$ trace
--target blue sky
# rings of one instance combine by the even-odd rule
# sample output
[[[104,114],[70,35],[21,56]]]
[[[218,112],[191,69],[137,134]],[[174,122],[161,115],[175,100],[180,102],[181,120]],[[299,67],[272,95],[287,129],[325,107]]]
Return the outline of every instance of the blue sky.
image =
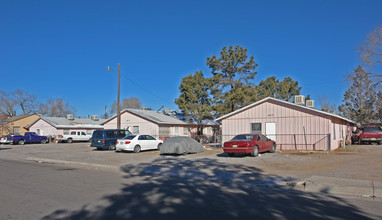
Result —
[[[312,99],[318,100],[321,96],[327,96],[332,104],[338,105],[342,103],[344,93],[348,86],[344,76],[352,72],[360,63],[356,50],[369,32],[378,25],[382,24],[382,1],[376,0],[354,1],[346,0],[288,1],[221,0],[163,1],[128,0],[124,1],[86,1],[56,0],[34,1],[0,0],[0,90],[9,92],[19,88],[37,96],[41,103],[50,98],[62,98],[76,109],[76,116],[84,116],[103,113],[106,104],[109,108],[117,96],[117,73],[106,71],[108,65],[117,71],[117,64],[121,63],[121,98],[138,97],[143,105],[156,110],[162,106],[177,109],[174,101],[179,95],[178,87],[183,77],[199,70],[203,71],[206,77],[211,75],[206,65],[206,58],[218,54],[224,46],[239,45],[248,49],[248,54],[255,57],[255,61],[259,64],[255,83],[274,75],[281,80],[285,77],[290,77],[300,83],[304,95],[310,94]]]

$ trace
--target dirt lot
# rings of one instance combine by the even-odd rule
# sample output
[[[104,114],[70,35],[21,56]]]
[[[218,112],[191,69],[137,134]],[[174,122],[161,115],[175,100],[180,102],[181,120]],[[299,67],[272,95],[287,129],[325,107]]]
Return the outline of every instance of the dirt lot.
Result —
[[[219,154],[226,162],[243,163],[249,166],[255,166],[267,173],[283,176],[296,176],[304,178],[313,175],[317,175],[344,178],[382,181],[382,145],[354,145],[328,152],[306,152],[288,151],[276,152],[275,154],[265,153],[258,158],[252,158],[247,156],[235,158],[230,158],[223,154]],[[214,151],[222,152],[219,148],[219,150],[215,149]]]
[[[207,158],[218,162],[232,164],[239,164],[258,168],[265,174],[272,174],[287,177],[307,178],[313,175],[317,175],[344,178],[366,180],[382,181],[382,145],[359,145],[357,146],[350,146],[330,152],[313,152],[279,151],[275,153],[264,153],[255,158],[243,155],[242,156],[228,157],[221,149],[215,148],[209,148],[205,152],[197,154],[192,154],[175,157],[182,160],[199,160]],[[99,151],[89,147],[89,143],[77,143],[73,144],[39,144],[19,146],[20,145],[5,145],[0,147],[0,159],[11,159],[22,160],[29,157],[97,164],[116,166],[133,165],[150,162],[159,158],[173,157],[175,156],[160,156],[158,151],[152,151],[142,152],[138,154],[132,153],[116,153],[112,151]]]

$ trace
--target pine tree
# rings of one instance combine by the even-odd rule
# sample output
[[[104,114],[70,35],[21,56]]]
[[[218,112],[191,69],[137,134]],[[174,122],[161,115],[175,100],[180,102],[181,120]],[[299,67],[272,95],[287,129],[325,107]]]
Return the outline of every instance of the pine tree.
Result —
[[[359,66],[355,69],[354,73],[349,76],[349,79],[352,84],[350,88],[345,92],[344,97],[344,104],[340,105],[339,108],[340,113],[346,117],[359,123],[367,123],[374,122],[376,118],[375,109],[376,97],[376,93],[375,88],[372,84],[372,80],[369,79],[369,74],[365,72],[361,66]]]

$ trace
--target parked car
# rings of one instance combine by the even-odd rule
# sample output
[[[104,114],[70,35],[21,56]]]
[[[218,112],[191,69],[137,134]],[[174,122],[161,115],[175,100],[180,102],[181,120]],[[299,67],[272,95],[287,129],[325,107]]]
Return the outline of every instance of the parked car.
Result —
[[[362,132],[359,137],[360,142],[361,144],[368,143],[375,143],[382,144],[382,131],[381,127],[377,126],[363,126],[362,131]]]
[[[107,149],[111,150],[115,150],[116,148],[116,143],[118,139],[121,139],[126,136],[131,135],[131,133],[129,130],[119,129],[105,129],[103,130],[97,130],[93,132],[91,143],[90,147],[95,147],[99,150]]]
[[[9,141],[5,135],[4,137],[0,137],[0,143],[3,144],[8,144],[12,143],[12,141],[10,138]]]
[[[12,135],[6,136],[8,142],[15,144],[23,145],[26,143],[40,143],[44,144],[48,142],[48,138],[45,136],[40,136],[38,135],[34,132],[25,132],[25,134],[23,135]]]
[[[276,152],[275,151],[276,145],[275,141],[272,140],[261,134],[239,134],[233,138],[229,141],[225,142],[223,146],[223,151],[227,153],[228,153],[229,156],[233,156],[237,153],[249,153],[254,157],[258,156],[259,151],[260,152],[264,152],[268,151],[272,153]]]
[[[91,141],[92,135],[90,134],[86,134],[86,132],[82,131],[71,131],[70,134],[58,135],[57,137],[57,141],[59,142],[63,142],[72,143],[74,141]]]
[[[205,148],[198,142],[192,138],[191,137],[181,136],[175,136],[177,137],[172,137],[168,138],[160,148],[160,154],[162,155],[166,154],[175,155],[183,155],[187,154],[204,152]]]
[[[150,150],[157,149],[159,150],[163,142],[162,140],[158,140],[153,137],[149,135],[129,135],[121,139],[117,140],[116,150],[119,151],[133,151],[136,153],[138,153],[143,150]]]

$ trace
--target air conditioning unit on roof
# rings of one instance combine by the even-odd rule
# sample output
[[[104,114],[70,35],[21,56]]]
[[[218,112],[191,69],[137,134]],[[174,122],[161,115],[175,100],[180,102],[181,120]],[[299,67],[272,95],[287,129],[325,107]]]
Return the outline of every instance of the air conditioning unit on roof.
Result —
[[[294,98],[294,103],[297,104],[305,104],[305,96],[303,95],[295,95]]]
[[[314,100],[306,100],[306,106],[309,107],[314,108]]]
[[[98,115],[92,115],[91,118],[92,120],[96,121],[100,120],[99,119]]]
[[[67,114],[66,117],[66,119],[70,120],[74,120],[74,115],[72,114]]]

